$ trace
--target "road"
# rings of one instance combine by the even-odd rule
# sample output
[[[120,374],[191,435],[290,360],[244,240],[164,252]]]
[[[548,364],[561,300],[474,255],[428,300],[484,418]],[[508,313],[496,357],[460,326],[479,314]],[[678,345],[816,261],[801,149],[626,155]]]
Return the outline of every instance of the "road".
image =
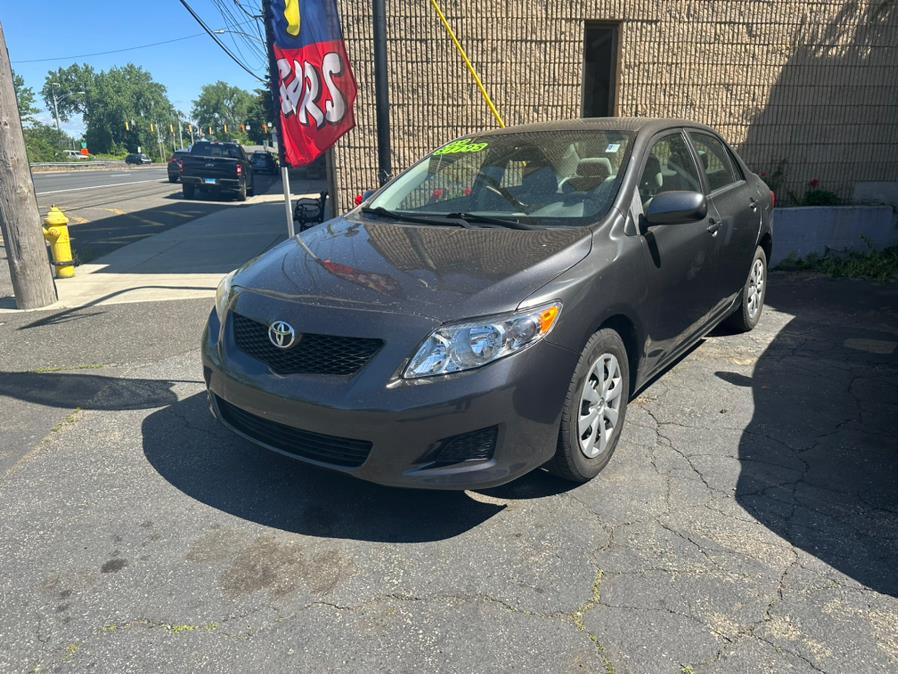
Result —
[[[39,198],[46,197],[78,191],[109,188],[139,184],[156,183],[167,179],[167,171],[165,167],[154,167],[150,168],[128,168],[116,171],[101,170],[91,171],[86,170],[67,172],[37,173],[33,175],[33,180],[37,194]]]
[[[0,537],[0,671],[416,671],[740,673],[894,672],[898,662],[898,507],[895,442],[898,413],[898,286],[773,273],[764,317],[752,334],[713,334],[632,402],[617,452],[605,472],[588,484],[575,487],[539,471],[500,489],[436,494],[383,488],[319,470],[259,449],[226,431],[208,412],[197,348],[209,299],[87,307],[81,310],[0,316]]]
[[[180,185],[168,182],[166,167],[153,167],[106,171],[76,171],[60,173],[39,173],[33,175],[39,210],[43,217],[53,205],[61,208],[68,218],[75,260],[79,264],[88,262],[138,240],[156,234],[227,207],[235,202],[229,198],[206,197],[189,200],[183,198]],[[0,306],[9,307],[14,306],[5,249],[0,238]],[[260,194],[279,189],[279,177],[259,175],[256,179],[256,191]]]

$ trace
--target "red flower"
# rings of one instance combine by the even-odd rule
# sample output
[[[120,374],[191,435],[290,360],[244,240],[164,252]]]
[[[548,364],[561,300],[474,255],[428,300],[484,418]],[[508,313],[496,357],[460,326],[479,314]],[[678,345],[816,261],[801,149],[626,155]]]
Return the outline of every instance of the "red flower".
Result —
[[[820,186],[821,182],[818,178],[814,178],[809,181],[809,185],[812,189],[816,189]]]

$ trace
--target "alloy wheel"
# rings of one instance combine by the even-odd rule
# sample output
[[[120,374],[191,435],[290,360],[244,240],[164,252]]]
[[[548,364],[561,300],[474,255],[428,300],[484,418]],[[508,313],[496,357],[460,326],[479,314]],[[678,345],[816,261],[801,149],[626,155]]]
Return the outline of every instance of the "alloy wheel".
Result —
[[[594,363],[590,369],[581,392],[579,408],[578,423],[579,444],[582,452],[588,459],[596,458],[606,451],[617,424],[622,401],[621,396],[623,386],[621,369],[617,358],[612,354],[604,352]]]
[[[764,262],[760,259],[756,259],[753,265],[749,278],[747,305],[748,311],[750,318],[754,319],[757,315],[762,305],[764,295],[765,273]]]

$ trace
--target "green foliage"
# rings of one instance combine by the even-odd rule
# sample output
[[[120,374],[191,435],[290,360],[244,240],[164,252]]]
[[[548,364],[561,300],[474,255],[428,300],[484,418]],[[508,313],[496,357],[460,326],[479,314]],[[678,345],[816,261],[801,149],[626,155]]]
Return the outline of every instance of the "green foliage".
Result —
[[[838,205],[844,202],[833,192],[819,188],[817,189],[809,189],[805,194],[800,205],[809,206],[825,206]]]
[[[804,195],[802,196],[791,190],[786,190],[783,195],[783,187],[786,181],[787,159],[780,160],[772,173],[761,172],[760,177],[777,196],[780,200],[789,202],[798,206],[824,206],[839,205],[843,203],[842,199],[835,193],[821,188],[819,179],[815,178],[809,181]]]
[[[881,250],[874,250],[871,241],[864,237],[869,250],[862,252],[837,252],[829,250],[823,255],[812,255],[800,261],[792,255],[779,265],[780,269],[791,271],[815,271],[839,278],[861,278],[881,282],[887,282],[898,278],[898,247],[892,247]]]
[[[27,127],[35,123],[35,115],[39,112],[39,108],[35,104],[36,97],[33,89],[29,87],[25,86],[25,81],[21,76],[13,72],[13,81],[15,94],[18,102],[19,112],[21,120],[23,126]]]
[[[95,160],[123,160],[127,156],[128,152],[125,150],[118,152],[102,153],[94,154],[92,155]]]
[[[197,123],[207,133],[210,126],[213,130],[213,135],[245,141],[247,137],[245,132],[241,132],[240,125],[247,123],[254,101],[253,97],[249,92],[221,81],[203,86],[199,96],[193,103],[192,114]]]
[[[131,63],[104,71],[95,71],[90,65],[74,65],[49,72],[41,92],[48,109],[53,110],[54,94],[60,121],[67,121],[72,114],[81,114],[86,126],[85,139],[91,152],[96,154],[134,152],[139,148],[158,159],[164,158],[171,146],[172,135],[176,136],[178,115],[168,98],[165,87],[153,79],[149,72]],[[170,125],[176,127],[173,134]]]
[[[247,115],[247,122],[250,127],[248,134],[249,138],[254,144],[261,145],[265,143],[271,137],[269,131],[263,131],[262,124],[268,124],[273,122],[274,118],[270,90],[266,89],[256,89]]]
[[[57,162],[67,160],[64,150],[72,147],[72,139],[64,133],[58,131],[53,127],[39,122],[35,122],[24,129],[24,134],[27,154],[29,162]]]

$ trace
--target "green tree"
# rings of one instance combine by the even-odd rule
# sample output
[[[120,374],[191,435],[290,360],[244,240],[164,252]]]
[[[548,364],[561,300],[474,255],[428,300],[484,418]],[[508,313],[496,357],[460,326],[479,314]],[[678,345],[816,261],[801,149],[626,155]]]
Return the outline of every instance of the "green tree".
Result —
[[[270,90],[266,89],[256,89],[247,115],[247,122],[250,127],[248,134],[251,141],[256,144],[263,144],[270,139],[270,131],[263,131],[262,123],[271,124],[275,121],[272,110],[272,102]]]
[[[219,81],[202,87],[199,97],[193,102],[192,115],[200,127],[207,133],[209,128],[213,129],[213,135],[244,140],[246,136],[245,132],[241,132],[240,125],[247,123],[254,99],[250,93],[238,87],[232,86],[223,81]]]
[[[57,162],[66,160],[64,149],[72,147],[73,139],[62,132],[58,131],[52,126],[35,121],[28,126],[24,128],[24,133],[27,157],[30,162]]]
[[[73,114],[81,114],[86,127],[85,139],[92,153],[111,153],[141,150],[161,160],[170,151],[172,139],[171,125],[176,125],[178,117],[163,85],[154,81],[149,72],[131,63],[104,71],[95,71],[88,65],[75,65],[49,72],[41,93],[49,108],[53,110],[53,98],[55,94],[60,121],[65,121]]]
[[[35,123],[35,115],[40,111],[35,104],[36,97],[33,89],[29,87],[25,86],[25,80],[19,75],[13,72],[13,77],[14,89],[18,104],[20,116],[23,126],[29,126]]]

